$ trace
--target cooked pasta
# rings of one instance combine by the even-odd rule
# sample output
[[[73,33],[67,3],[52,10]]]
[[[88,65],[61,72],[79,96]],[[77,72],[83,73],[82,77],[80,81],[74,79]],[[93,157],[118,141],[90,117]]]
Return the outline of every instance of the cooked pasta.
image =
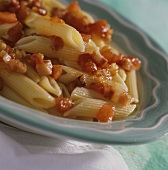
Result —
[[[136,71],[140,68],[141,62],[138,58],[126,55],[121,52],[119,47],[116,47],[112,41],[113,30],[106,20],[99,20],[95,21],[91,15],[81,9],[78,2],[74,1],[67,5],[63,4],[59,1],[53,0],[43,0],[35,4],[36,0],[32,0],[28,2],[24,0],[20,0],[1,2],[0,15],[0,95],[8,99],[26,106],[45,112],[54,116],[58,116],[64,118],[88,121],[106,122],[115,121],[125,118],[134,112],[139,102],[139,100]]]

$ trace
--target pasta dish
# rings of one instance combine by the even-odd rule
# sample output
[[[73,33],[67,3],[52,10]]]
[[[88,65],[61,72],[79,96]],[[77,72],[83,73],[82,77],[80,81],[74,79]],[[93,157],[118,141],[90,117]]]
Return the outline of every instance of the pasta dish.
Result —
[[[2,0],[0,4],[0,95],[8,99],[18,103],[41,111],[51,115],[80,120],[90,121],[105,122],[113,121],[122,119],[133,113],[139,102],[136,71],[141,67],[141,61],[136,57],[123,54],[120,50],[112,45],[112,40],[113,30],[106,20],[96,20],[88,13],[82,10],[78,2],[74,0],[67,6],[55,0],[13,0],[5,1]]]

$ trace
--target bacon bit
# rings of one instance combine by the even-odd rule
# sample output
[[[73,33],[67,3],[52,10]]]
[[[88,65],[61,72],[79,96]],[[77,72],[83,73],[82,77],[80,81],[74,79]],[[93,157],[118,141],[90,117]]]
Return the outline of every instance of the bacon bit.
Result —
[[[27,68],[26,64],[22,63],[20,60],[16,59],[10,59],[7,64],[8,64],[9,68],[13,71],[15,72],[24,74],[27,70]]]
[[[10,0],[6,1],[2,1],[0,4],[0,11],[7,11],[12,13],[16,13],[16,15],[19,21],[23,23],[24,19],[26,18],[30,11],[31,10],[41,15],[46,15],[47,13],[47,11],[46,10],[42,8],[42,1],[40,0]]]
[[[138,70],[140,68],[141,64],[141,62],[138,58],[130,56],[126,56],[124,57],[130,59],[132,64],[133,64],[133,69]]]
[[[29,14],[30,12],[30,8],[28,7],[23,3],[21,3],[19,8],[16,12],[17,17],[20,22],[23,23],[25,19]]]
[[[66,9],[54,8],[53,8],[51,12],[51,16],[56,16],[61,19],[63,18],[63,17],[67,11]]]
[[[115,93],[116,92],[113,88],[106,84],[104,84],[104,95],[103,96],[108,99],[112,99],[112,97]]]
[[[45,14],[46,16],[47,12],[46,10],[36,6],[35,5],[32,9],[32,11],[33,11],[39,14],[44,16]]]
[[[78,13],[81,12],[81,9],[78,2],[76,1],[71,2],[68,6],[67,9],[68,12],[74,12]]]
[[[62,113],[67,111],[73,107],[73,101],[71,100],[73,99],[60,97],[55,99],[57,110]]]
[[[122,60],[121,60],[118,62],[117,63],[120,67],[127,71],[131,71],[133,69],[133,65],[130,59],[128,58],[123,57]]]
[[[85,44],[88,43],[91,38],[91,35],[87,34],[81,33],[81,35]]]
[[[53,65],[52,69],[52,73],[51,76],[56,80],[61,76],[62,72],[62,66],[60,65]]]
[[[104,104],[99,110],[96,116],[96,117],[99,123],[100,122],[109,122],[107,121],[112,120],[113,117],[115,112],[115,106],[108,104]]]
[[[26,59],[28,63],[34,67],[36,67],[36,64],[43,62],[44,56],[43,54],[39,53],[37,54],[32,54],[31,56],[29,55],[26,56]]]
[[[0,12],[0,22],[1,24],[8,23],[13,23],[17,22],[17,19],[15,14],[14,13],[4,12]]]
[[[118,99],[118,103],[123,106],[127,106],[130,102],[131,100],[131,96],[126,92],[124,92],[120,94]]]
[[[111,47],[107,46],[103,47],[100,51],[100,53],[108,60],[108,64],[110,64],[118,62],[122,59],[123,55],[122,53],[119,53],[119,55],[116,54],[112,51]]]
[[[15,42],[19,40],[21,38],[22,34],[22,24],[18,22],[15,26],[10,29],[9,29],[7,33],[9,37],[8,40],[11,41]]]
[[[100,94],[101,94],[106,98],[111,99],[115,93],[115,90],[111,87],[108,85],[104,83],[97,82],[95,83],[91,83],[89,87],[91,89],[95,91]]]
[[[2,78],[0,76],[0,91],[3,90],[4,84],[4,82]]]
[[[8,45],[5,49],[5,51],[12,57],[10,58],[15,58],[15,52],[14,48],[12,48],[9,46]]]
[[[110,25],[108,24],[106,20],[99,20],[94,23],[88,25],[88,29],[90,33],[95,34],[104,39],[105,42],[109,42],[111,40],[111,36],[113,32],[111,28],[110,30]]]
[[[94,63],[92,59],[91,54],[87,53],[85,54],[83,54],[79,55],[78,59],[78,63],[81,67],[81,69],[89,74],[95,74],[97,71],[97,67],[95,63]]]
[[[50,18],[50,20],[51,22],[56,24],[59,23],[64,24],[65,23],[64,20],[61,19],[56,16],[54,16]]]
[[[87,26],[89,23],[89,22],[88,18],[81,13],[72,13],[68,12],[64,15],[63,20],[64,20],[66,24],[70,25],[76,29],[81,33],[87,34],[91,34],[88,30]]]
[[[44,60],[41,62],[36,64],[36,69],[37,71],[40,76],[47,76],[52,74],[52,64],[50,60]]]
[[[93,53],[91,55],[92,59],[96,64],[98,67],[104,68],[108,67],[107,61],[108,63],[107,59],[104,58],[101,54],[96,52],[97,51],[93,51]]]
[[[55,51],[56,51],[64,47],[64,43],[62,39],[63,38],[61,38],[57,36],[50,36],[50,38],[52,41],[52,43],[51,48]]]
[[[89,87],[91,89],[97,92],[98,93],[103,95],[104,93],[104,87],[102,83],[98,82],[96,83],[91,83]]]
[[[117,62],[118,65],[126,71],[137,70],[140,68],[141,64],[141,62],[138,58],[130,56],[124,56],[121,60]]]

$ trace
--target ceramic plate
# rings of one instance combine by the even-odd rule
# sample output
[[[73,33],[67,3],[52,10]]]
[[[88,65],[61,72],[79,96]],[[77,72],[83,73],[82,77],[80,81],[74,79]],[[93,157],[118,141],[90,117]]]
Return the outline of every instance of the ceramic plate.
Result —
[[[97,143],[116,144],[140,144],[150,142],[158,139],[164,136],[168,133],[168,89],[167,91],[168,83],[168,61],[165,55],[153,41],[143,32],[120,16],[115,12],[97,1],[82,0],[84,1],[79,1],[83,9],[94,14],[98,18],[103,18],[107,20],[115,31],[113,38],[113,42],[126,54],[136,56],[140,58],[142,62],[142,66],[138,74],[139,79],[138,83],[140,95],[140,102],[137,110],[133,115],[121,121],[109,123],[102,123],[78,121],[55,117],[43,113],[17,104],[0,97],[0,120],[11,125],[28,131],[53,137],[60,136]]]

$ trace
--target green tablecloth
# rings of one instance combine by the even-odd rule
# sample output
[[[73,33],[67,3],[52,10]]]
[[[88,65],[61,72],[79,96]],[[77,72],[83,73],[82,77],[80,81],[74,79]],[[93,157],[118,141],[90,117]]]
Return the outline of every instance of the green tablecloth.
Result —
[[[116,11],[124,17],[136,25],[140,28],[156,41],[168,55],[168,16],[167,18],[168,10],[168,0],[99,0],[105,3]],[[126,162],[130,170],[168,170],[168,137],[164,138],[155,142],[138,146],[119,146],[115,147],[122,155]]]
[[[112,8],[124,17],[136,25],[144,31],[158,43],[165,51],[168,55],[168,16],[167,18],[168,12],[168,0],[99,0],[106,4],[110,7]]]

